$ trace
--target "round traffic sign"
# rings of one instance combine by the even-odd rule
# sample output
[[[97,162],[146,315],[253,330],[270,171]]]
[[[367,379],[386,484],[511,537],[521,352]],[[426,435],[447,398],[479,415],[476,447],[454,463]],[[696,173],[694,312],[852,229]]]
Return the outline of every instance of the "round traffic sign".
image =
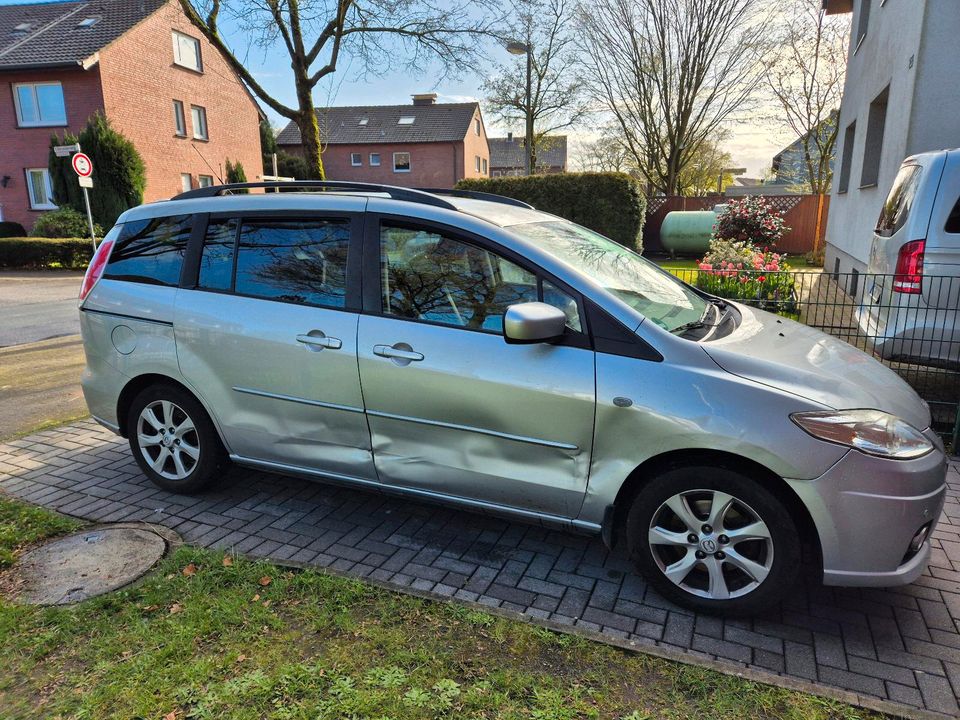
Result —
[[[72,167],[79,177],[89,177],[92,175],[93,169],[92,163],[89,157],[80,151],[72,156]]]

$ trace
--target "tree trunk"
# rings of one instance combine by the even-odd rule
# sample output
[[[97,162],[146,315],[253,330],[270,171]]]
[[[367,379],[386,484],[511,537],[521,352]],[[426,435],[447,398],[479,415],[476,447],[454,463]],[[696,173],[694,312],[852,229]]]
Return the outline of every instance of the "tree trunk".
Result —
[[[313,177],[303,179],[326,179],[321,154],[321,144],[318,120],[313,104],[311,88],[302,86],[297,82],[298,107],[299,111],[296,121],[301,133],[301,139],[304,156],[312,172]]]

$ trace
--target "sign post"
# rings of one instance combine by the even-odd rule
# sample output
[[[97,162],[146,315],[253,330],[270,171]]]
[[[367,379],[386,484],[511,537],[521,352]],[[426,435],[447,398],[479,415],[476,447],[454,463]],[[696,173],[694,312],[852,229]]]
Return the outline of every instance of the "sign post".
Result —
[[[72,149],[75,146],[76,151],[71,160],[72,166],[78,177],[78,181],[83,193],[88,222],[89,230],[94,252],[97,246],[91,209],[88,192],[88,188],[93,188],[92,176],[93,168],[90,158],[85,154],[79,151],[79,144],[72,146],[61,146]]]

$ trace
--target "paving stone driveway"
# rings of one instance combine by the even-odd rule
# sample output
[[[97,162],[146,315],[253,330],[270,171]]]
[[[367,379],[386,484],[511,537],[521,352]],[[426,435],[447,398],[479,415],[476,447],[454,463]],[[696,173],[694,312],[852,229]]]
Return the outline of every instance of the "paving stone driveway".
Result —
[[[795,679],[811,681],[919,709],[957,715],[960,681],[960,467],[952,463],[946,512],[934,537],[932,563],[924,576],[912,585],[895,589],[867,590],[814,587],[799,589],[783,606],[751,620],[725,620],[692,614],[667,602],[634,573],[622,554],[608,552],[600,541],[445,508],[235,468],[213,490],[195,498],[160,491],[141,475],[124,442],[89,420],[0,445],[0,489],[31,502],[95,521],[145,520],[169,526],[195,544],[281,560],[294,560],[416,589],[517,611],[534,617],[593,630],[611,638],[678,650],[695,659],[717,659]]]

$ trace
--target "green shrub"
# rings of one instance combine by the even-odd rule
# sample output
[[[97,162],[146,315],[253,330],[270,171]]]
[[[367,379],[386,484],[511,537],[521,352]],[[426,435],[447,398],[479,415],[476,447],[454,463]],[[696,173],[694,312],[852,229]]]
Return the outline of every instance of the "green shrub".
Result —
[[[278,154],[277,160],[278,168],[278,175],[282,177],[292,177],[298,180],[302,180],[315,179],[316,173],[311,173],[310,166],[308,162],[302,157],[281,151]]]
[[[55,238],[78,238],[89,234],[88,221],[86,215],[68,206],[64,206],[55,210],[41,214],[35,223],[30,235],[34,237]],[[103,229],[95,223],[94,230],[97,237],[103,237]]]
[[[18,223],[10,221],[0,221],[0,238],[13,237],[22,237],[26,235],[26,231],[22,225]]]
[[[34,269],[47,268],[82,269],[88,264],[92,256],[92,246],[89,238],[18,238],[0,238],[0,268]]]
[[[772,206],[771,202],[761,196],[747,196],[740,199],[731,199],[726,204],[726,209],[717,216],[713,234],[715,239],[745,242],[764,248],[775,248],[790,228],[785,225],[782,213]]]
[[[243,166],[240,161],[234,163],[227,159],[225,165],[226,183],[243,183],[248,181]]]
[[[518,177],[504,177],[460,180],[457,189],[487,192],[514,198],[528,203],[539,210],[560,216],[591,229],[632,249],[642,251],[642,235],[646,206],[643,188],[639,181],[623,173],[561,173]]]
[[[84,153],[90,157],[93,165],[93,189],[89,191],[91,209],[95,222],[105,227],[111,227],[122,212],[132,207],[142,204],[146,181],[144,162],[133,144],[125,136],[113,129],[105,116],[98,112],[90,117],[84,130],[77,136],[66,133],[61,141],[55,134],[51,139],[48,163],[55,202],[61,207],[67,205],[80,212],[85,212],[83,197],[69,157],[60,158],[55,156],[52,146],[79,142]]]

